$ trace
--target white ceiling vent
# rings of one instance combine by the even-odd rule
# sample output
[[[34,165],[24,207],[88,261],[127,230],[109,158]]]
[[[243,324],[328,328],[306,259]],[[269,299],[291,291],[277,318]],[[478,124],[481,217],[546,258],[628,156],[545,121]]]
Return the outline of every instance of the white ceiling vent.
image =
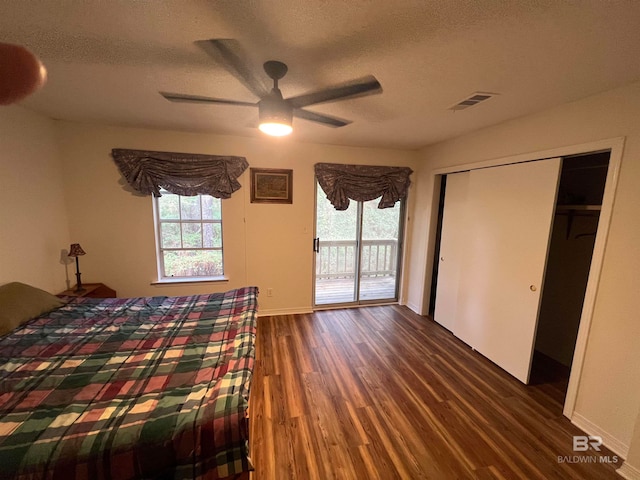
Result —
[[[475,92],[465,99],[453,105],[448,109],[455,111],[462,110],[474,106],[491,98],[499,94],[495,93],[481,92]]]

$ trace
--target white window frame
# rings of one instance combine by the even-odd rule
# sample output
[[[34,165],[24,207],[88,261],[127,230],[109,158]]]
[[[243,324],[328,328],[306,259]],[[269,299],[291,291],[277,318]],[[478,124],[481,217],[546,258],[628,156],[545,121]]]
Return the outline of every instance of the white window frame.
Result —
[[[224,281],[228,280],[224,273],[225,269],[224,254],[223,216],[221,199],[213,198],[221,202],[220,209],[220,219],[202,219],[202,207],[200,214],[200,219],[182,219],[181,214],[181,208],[178,208],[179,218],[167,220],[160,219],[159,197],[152,197],[156,246],[156,257],[157,263],[158,281],[153,283],[183,283],[205,281]],[[179,277],[166,275],[164,264],[164,251],[180,251],[182,250],[220,251],[222,260],[222,274],[214,276],[185,276]],[[219,224],[221,236],[219,247],[180,247],[164,248],[162,245],[162,239],[161,234],[162,224],[176,224],[180,225],[190,223],[201,224]],[[171,193],[164,190],[160,190],[162,195]],[[181,241],[182,239],[182,228],[180,228]],[[205,195],[196,195],[200,199]],[[180,198],[186,196],[175,194]]]

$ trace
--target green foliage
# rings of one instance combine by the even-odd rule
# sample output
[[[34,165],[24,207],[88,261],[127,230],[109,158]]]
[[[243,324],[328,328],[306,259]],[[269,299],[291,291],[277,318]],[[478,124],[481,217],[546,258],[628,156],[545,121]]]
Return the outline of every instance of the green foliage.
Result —
[[[184,220],[198,220],[202,218],[200,196],[196,196],[190,197],[180,196],[180,208],[181,218]]]
[[[191,196],[193,197],[182,196],[161,191],[162,196],[157,199],[159,208],[160,220],[197,220],[201,219],[210,220],[221,220],[221,200],[208,195]]]
[[[357,203],[351,201],[348,209],[344,211],[339,211],[334,208],[332,204],[328,201],[324,192],[318,184],[317,190],[316,225],[316,236],[325,241],[338,240],[354,240],[356,235]]]
[[[316,236],[325,241],[342,240],[356,240],[357,202],[351,201],[348,209],[344,211],[337,211],[326,197],[326,195],[318,184],[317,191],[317,219]],[[401,209],[399,201],[393,208],[378,209],[379,198],[371,201],[363,203],[363,217],[362,234],[363,240],[390,239],[397,239]]]
[[[364,240],[398,239],[400,218],[401,205],[398,201],[393,208],[379,209],[377,207],[379,199],[363,203],[363,215],[362,236]]]
[[[202,219],[221,220],[221,200],[208,195],[204,195],[206,196],[201,196],[202,208]]]
[[[218,276],[223,274],[223,262],[221,250],[182,250],[178,251],[164,251],[164,258],[165,276],[171,277],[210,276]]]

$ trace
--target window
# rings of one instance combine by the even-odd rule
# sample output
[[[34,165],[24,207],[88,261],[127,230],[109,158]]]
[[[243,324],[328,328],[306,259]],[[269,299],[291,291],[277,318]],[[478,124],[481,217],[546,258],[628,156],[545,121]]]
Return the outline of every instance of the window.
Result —
[[[220,277],[224,274],[222,235],[221,200],[208,195],[182,196],[161,190],[161,197],[154,198],[154,211],[157,241],[159,279],[192,279]]]

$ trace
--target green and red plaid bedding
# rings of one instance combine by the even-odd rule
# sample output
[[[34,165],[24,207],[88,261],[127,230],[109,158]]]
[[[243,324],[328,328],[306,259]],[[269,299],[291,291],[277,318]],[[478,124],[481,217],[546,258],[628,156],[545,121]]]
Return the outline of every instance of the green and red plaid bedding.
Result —
[[[70,480],[79,479],[188,478],[219,479],[249,470],[247,404],[255,353],[257,287],[247,287],[220,294],[190,296],[99,300],[86,298],[74,299],[67,305],[28,322],[0,340],[0,478],[31,479],[41,478]]]

